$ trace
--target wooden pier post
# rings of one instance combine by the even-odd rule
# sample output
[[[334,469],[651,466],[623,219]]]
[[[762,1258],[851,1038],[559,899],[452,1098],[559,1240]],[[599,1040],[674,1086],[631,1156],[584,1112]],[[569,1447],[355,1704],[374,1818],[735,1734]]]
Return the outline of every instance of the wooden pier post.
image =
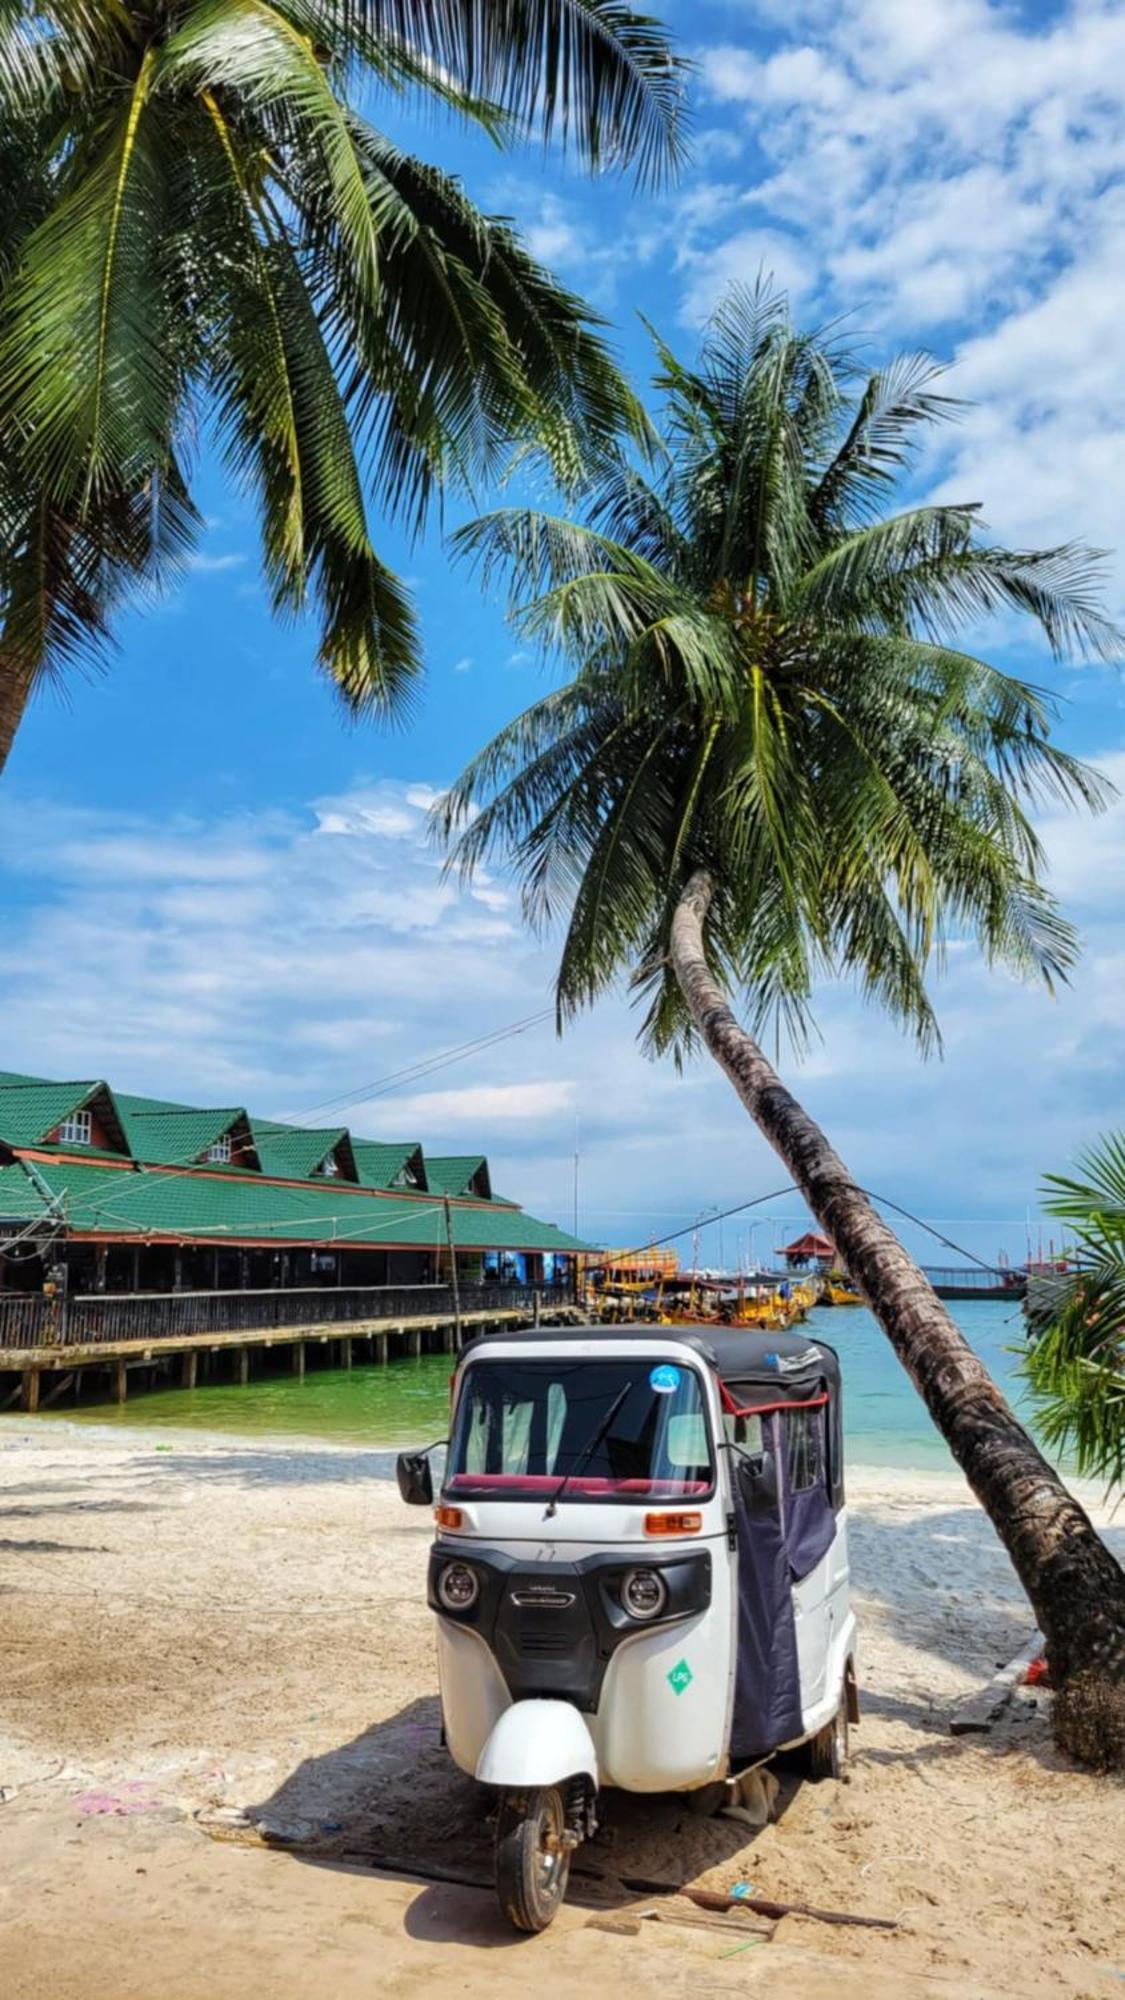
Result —
[[[421,1355],[421,1344],[422,1336],[421,1329],[410,1329],[408,1336],[408,1354],[415,1358]]]
[[[198,1366],[198,1351],[190,1350],[184,1353],[182,1361],[182,1388],[187,1389],[195,1389],[197,1384]]]
[[[124,1358],[118,1358],[114,1365],[114,1393],[115,1401],[119,1404],[124,1404],[127,1397],[127,1364]]]
[[[20,1393],[20,1408],[23,1413],[33,1414],[39,1409],[40,1371],[36,1369],[23,1370]]]
[[[248,1346],[244,1346],[239,1349],[238,1370],[238,1377],[240,1385],[244,1386],[248,1385],[250,1374],[250,1350]]]
[[[379,1364],[384,1365],[388,1363],[388,1334],[384,1332],[374,1336],[374,1342],[377,1360]]]
[[[305,1373],[305,1341],[299,1341],[293,1344],[292,1355],[293,1372],[302,1378]]]
[[[344,1337],[340,1343],[340,1365],[346,1370],[350,1370],[353,1364],[352,1341],[351,1337]]]
[[[60,1375],[55,1372],[55,1377],[47,1393],[41,1396],[39,1407],[44,1410],[50,1407],[61,1398],[77,1379],[77,1371]]]

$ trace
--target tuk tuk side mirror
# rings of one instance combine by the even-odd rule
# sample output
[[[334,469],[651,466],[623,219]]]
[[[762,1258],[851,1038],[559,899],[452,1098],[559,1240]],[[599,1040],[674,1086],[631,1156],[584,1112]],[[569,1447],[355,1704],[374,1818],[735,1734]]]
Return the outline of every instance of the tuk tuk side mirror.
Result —
[[[424,1452],[399,1453],[396,1464],[397,1483],[402,1500],[408,1505],[423,1506],[433,1506],[433,1478],[428,1454]]]
[[[738,1456],[737,1475],[745,1504],[750,1515],[773,1512],[778,1506],[779,1491],[776,1459],[772,1451],[765,1449],[759,1454]]]

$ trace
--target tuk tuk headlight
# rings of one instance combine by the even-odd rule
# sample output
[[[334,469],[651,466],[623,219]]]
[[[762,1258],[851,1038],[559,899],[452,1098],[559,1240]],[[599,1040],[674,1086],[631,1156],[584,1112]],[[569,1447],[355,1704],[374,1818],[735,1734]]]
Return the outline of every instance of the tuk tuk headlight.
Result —
[[[622,1581],[621,1596],[624,1606],[634,1619],[648,1621],[658,1617],[665,1611],[668,1601],[668,1591],[665,1581],[658,1571],[646,1567],[629,1571]]]
[[[438,1598],[444,1608],[452,1612],[465,1612],[475,1604],[480,1593],[480,1583],[475,1571],[462,1562],[450,1562],[439,1572],[436,1586]]]

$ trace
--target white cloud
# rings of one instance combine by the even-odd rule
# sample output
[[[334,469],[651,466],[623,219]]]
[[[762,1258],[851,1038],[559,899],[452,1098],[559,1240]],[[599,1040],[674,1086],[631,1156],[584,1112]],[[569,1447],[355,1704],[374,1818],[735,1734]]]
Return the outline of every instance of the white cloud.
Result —
[[[692,189],[675,210],[685,316],[697,320],[724,283],[769,267],[794,294],[801,317],[845,311],[882,346],[927,342],[956,361],[950,388],[977,403],[931,468],[941,496],[978,499],[998,537],[1025,545],[1081,538],[1114,549],[1125,517],[1125,414],[1120,361],[1120,274],[1125,258],[1125,11],[1116,0],[1075,0],[1044,12],[1014,9],[992,0],[936,0],[911,8],[896,0],[853,0],[834,5],[793,6],[756,9],[754,44],[731,34],[732,12],[723,12],[725,42],[699,50],[704,96],[740,129],[757,169],[732,198],[728,179]]]
[[[526,245],[534,258],[551,268],[575,264],[584,260],[590,251],[583,228],[563,201],[556,196],[548,194],[541,199],[537,215],[524,225],[523,233]]]
[[[453,672],[456,674],[467,674],[472,668],[474,663],[471,656],[462,656],[453,664]]]
[[[724,293],[735,283],[751,285],[761,276],[770,278],[789,294],[797,311],[812,281],[812,268],[797,239],[779,230],[748,228],[724,239],[713,248],[702,249],[691,243],[684,244],[677,258],[677,269],[687,277],[682,296],[682,318],[698,324],[707,319]]]
[[[463,1087],[395,1098],[395,1117],[418,1132],[447,1130],[457,1132],[471,1126],[480,1144],[480,1136],[491,1124],[514,1122],[541,1125],[543,1121],[573,1110],[576,1086],[572,1079],[540,1081],[530,1079],[511,1084]]]
[[[243,566],[247,559],[245,553],[235,552],[220,554],[209,554],[205,552],[196,552],[188,556],[186,566],[190,571],[201,574],[224,573]]]
[[[712,1063],[703,1058],[682,1076],[639,1055],[634,1013],[612,996],[557,1039],[548,1020],[438,1074],[361,1102],[360,1092],[410,1065],[523,1018],[549,1003],[555,950],[522,934],[507,878],[487,871],[469,893],[444,880],[427,835],[425,805],[437,786],[361,785],[303,811],[268,812],[197,824],[44,807],[0,793],[0,852],[11,858],[0,957],[7,1066],[51,1075],[104,1074],[121,1086],[294,1117],[331,1099],[355,1100],[332,1116],[376,1137],[419,1139],[434,1151],[487,1151],[497,1188],[565,1224],[570,1221],[576,1113],[580,1125],[582,1218],[591,1236],[625,1244],[784,1184],[785,1175]],[[1125,1058],[1119,1029],[1125,962],[1125,805],[1099,821],[1049,814],[1043,824],[1057,887],[1087,936],[1079,975],[1057,1002],[986,970],[972,949],[956,951],[936,996],[947,1043],[945,1064],[920,1065],[912,1047],[846,988],[829,985],[817,998],[823,1037],[802,1065],[786,1058],[782,1068],[865,1184],[931,1216],[990,1215],[998,1219],[951,1230],[984,1256],[1023,1244],[1017,1218],[1035,1201],[1039,1179],[1102,1129],[1125,1122]],[[800,1203],[786,1196],[764,1210],[756,1239],[759,1251],[793,1231]],[[1125,781],[1125,748],[1098,761]],[[727,1252],[751,1220],[728,1224]],[[345,831],[325,838],[326,819]]]

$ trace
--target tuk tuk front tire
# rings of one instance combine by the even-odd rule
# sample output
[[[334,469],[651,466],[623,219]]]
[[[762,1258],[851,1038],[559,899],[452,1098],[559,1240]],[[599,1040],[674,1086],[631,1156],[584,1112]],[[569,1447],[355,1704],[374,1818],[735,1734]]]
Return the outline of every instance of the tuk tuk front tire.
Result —
[[[562,1793],[558,1787],[544,1787],[521,1794],[506,1794],[501,1800],[496,1824],[495,1881],[501,1910],[516,1929],[529,1933],[540,1933],[551,1924],[564,1898],[569,1874],[571,1848],[566,1842],[566,1811]]]
[[[839,1705],[833,1719],[808,1741],[805,1752],[807,1774],[814,1782],[826,1779],[841,1779],[847,1762],[849,1739],[849,1715],[847,1693],[845,1688],[841,1693]]]

